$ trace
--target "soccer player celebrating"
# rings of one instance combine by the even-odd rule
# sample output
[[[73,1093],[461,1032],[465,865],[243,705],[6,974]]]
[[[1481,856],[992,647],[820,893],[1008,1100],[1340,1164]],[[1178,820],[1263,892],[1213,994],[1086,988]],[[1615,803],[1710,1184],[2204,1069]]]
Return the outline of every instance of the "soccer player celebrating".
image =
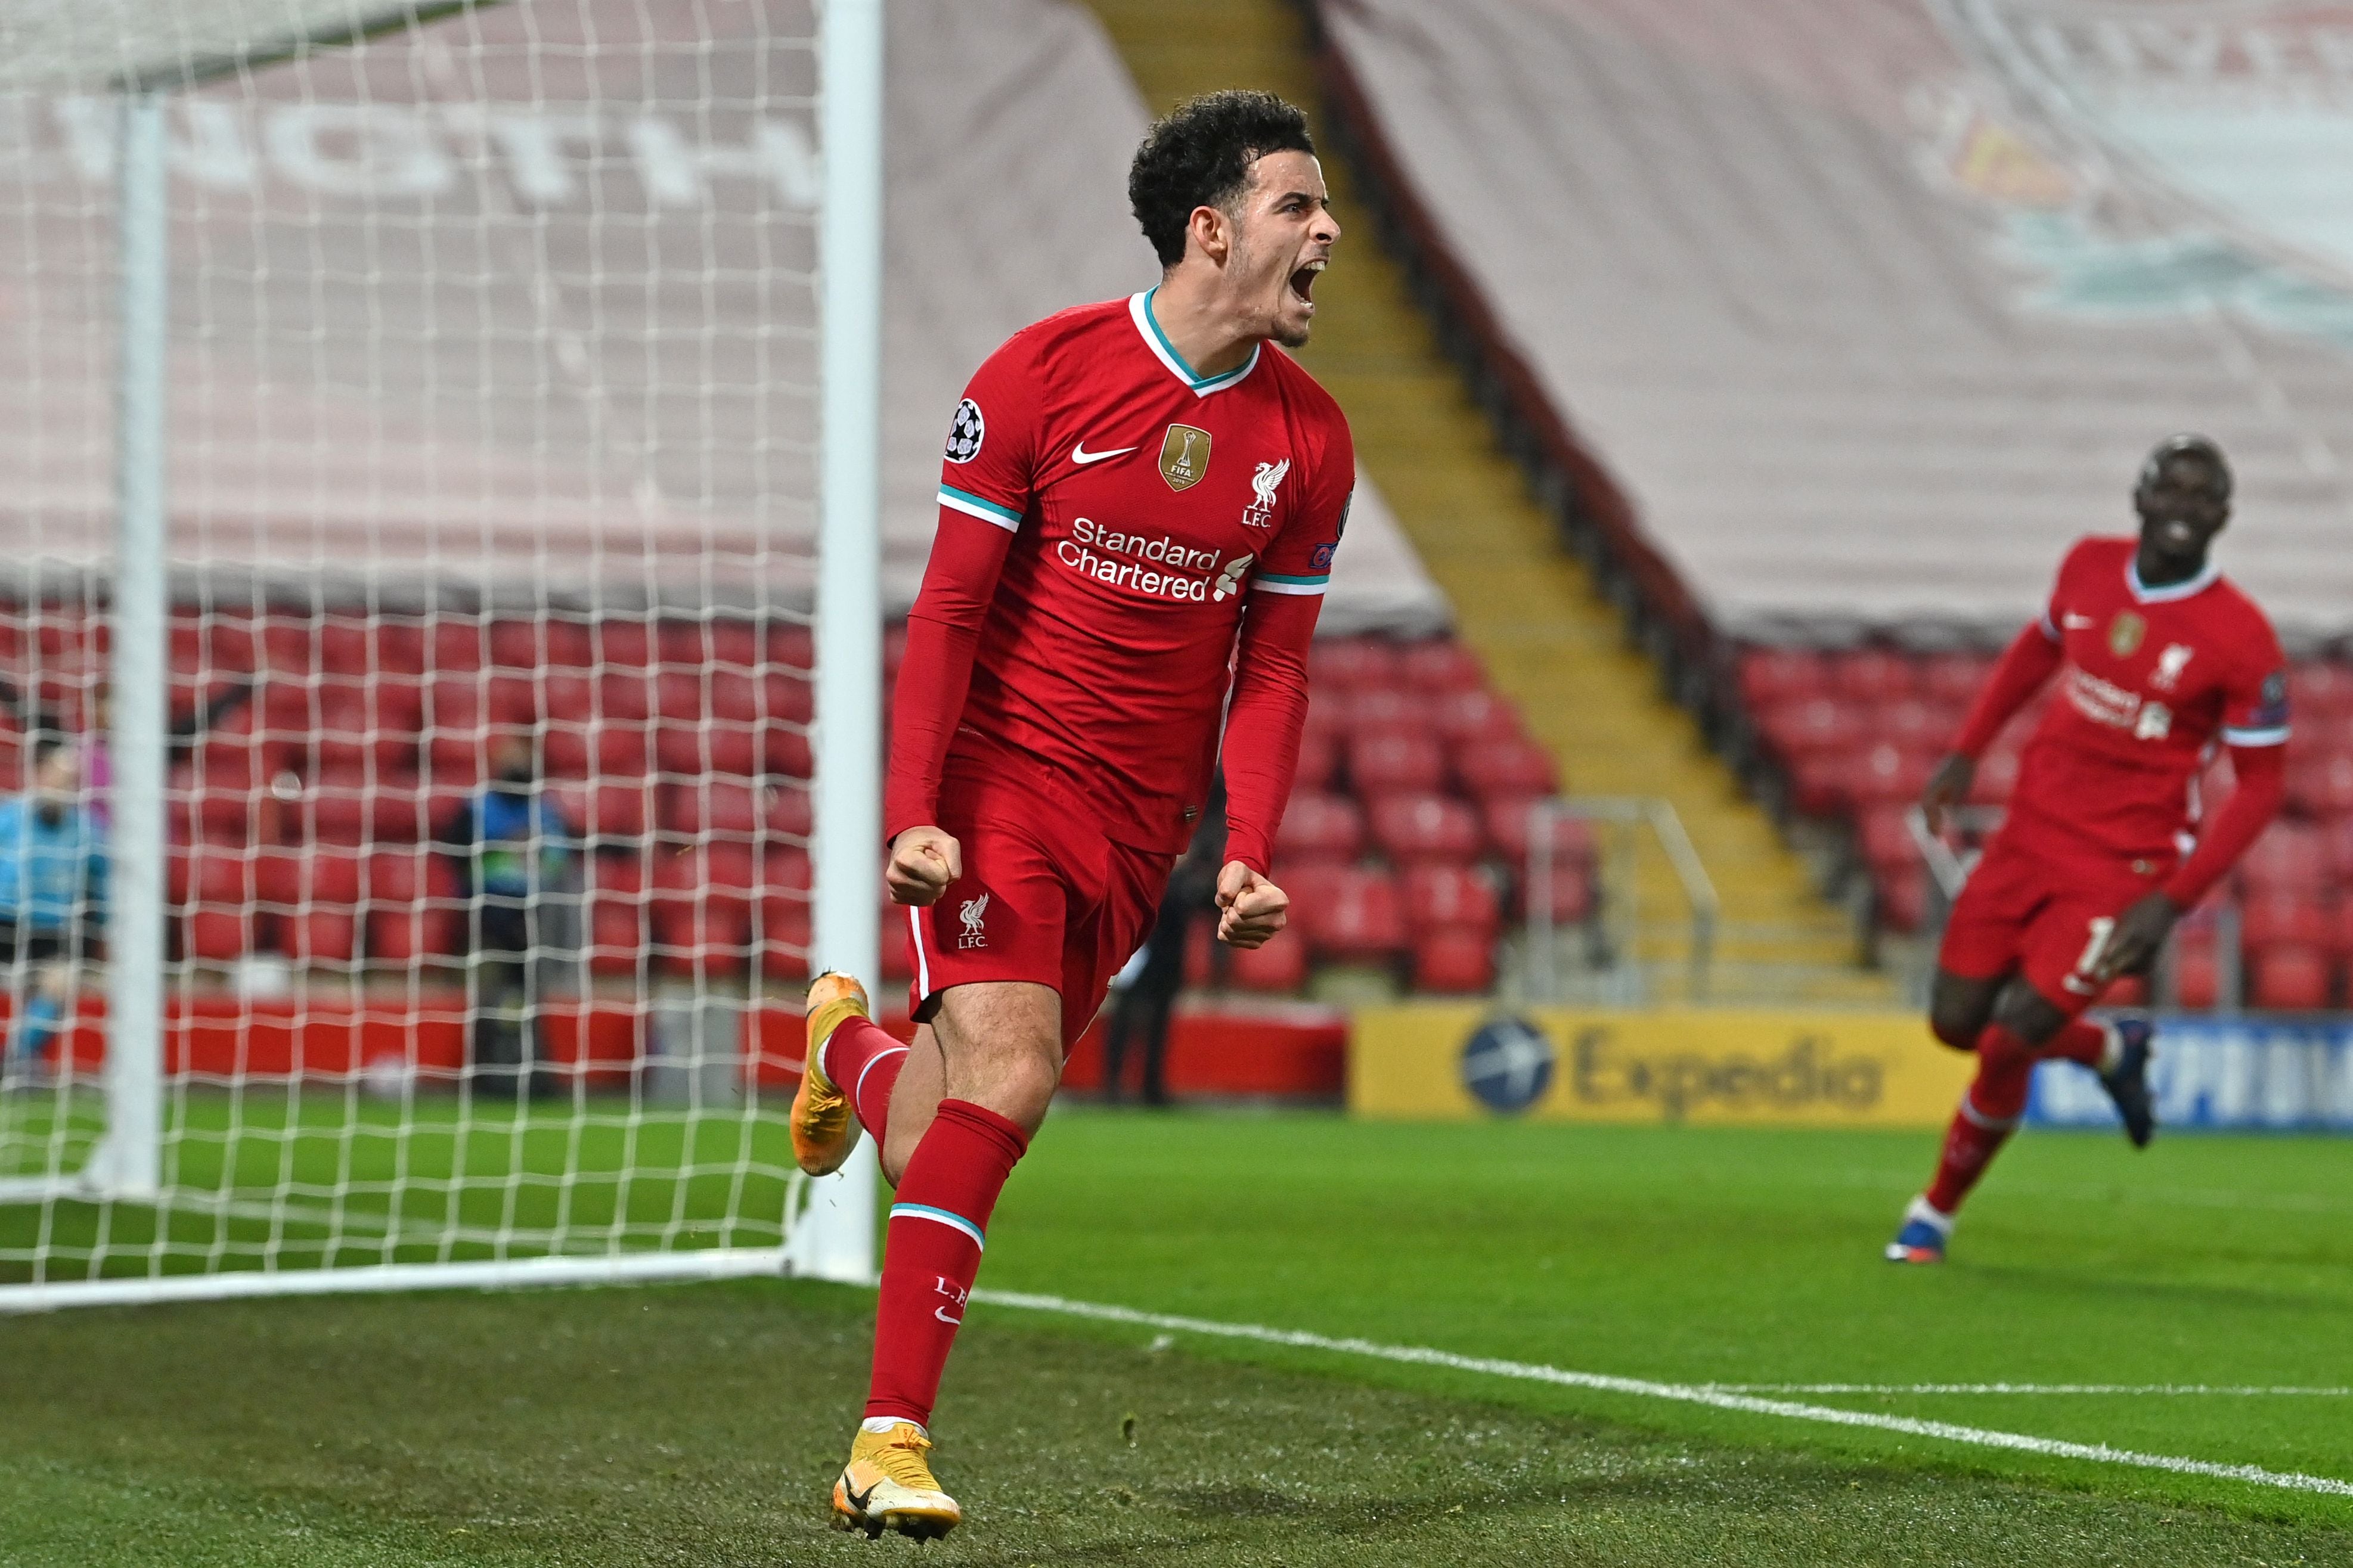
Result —
[[[2175,436],[2150,453],[2137,479],[2138,538],[2084,538],[2065,557],[2044,613],[2010,644],[1968,715],[1954,751],[1931,777],[1924,802],[1932,827],[1968,793],[1977,760],[2010,718],[2056,672],[2063,684],[2027,748],[2006,821],[1984,852],[1950,914],[1934,987],[1930,1026],[1943,1043],[1976,1053],[1978,1070],[1948,1128],[1932,1185],[1910,1205],[1885,1256],[1900,1263],[1941,1261],[1958,1207],[2021,1117],[2037,1059],[2069,1058],[2099,1074],[2136,1148],[2147,1145],[2155,1126],[2147,1082],[2152,1029],[2144,1020],[2095,1024],[2080,1016],[2116,976],[2145,971],[2175,923],[2257,838],[2282,802],[2288,708],[2283,651],[2264,615],[2209,558],[2211,542],[2229,519],[2232,473],[2219,447],[2200,436]],[[2198,839],[2198,778],[2220,742],[2229,745],[2238,789]]]
[[[1308,341],[1314,284],[1339,235],[1303,114],[1268,93],[1224,91],[1185,103],[1151,129],[1131,165],[1130,201],[1164,268],[1156,289],[1058,313],[1014,335],[981,365],[954,415],[943,468],[939,520],[896,691],[886,802],[889,893],[908,912],[917,1033],[911,1050],[870,1022],[865,993],[850,976],[821,975],[809,992],[807,1069],[791,1114],[797,1158],[813,1174],[838,1169],[864,1128],[897,1192],[889,1217],[870,1396],[831,1506],[839,1527],[937,1537],[961,1516],[928,1469],[928,1421],[1001,1187],[1044,1118],[1066,1054],[1151,926],[1171,870],[1191,837],[1222,753],[1229,844],[1217,881],[1219,938],[1252,949],[1282,929],[1288,900],[1268,877],[1271,845],[1292,785],[1306,702],[1305,657],[1354,485],[1353,443],[1336,404],[1282,350]]]

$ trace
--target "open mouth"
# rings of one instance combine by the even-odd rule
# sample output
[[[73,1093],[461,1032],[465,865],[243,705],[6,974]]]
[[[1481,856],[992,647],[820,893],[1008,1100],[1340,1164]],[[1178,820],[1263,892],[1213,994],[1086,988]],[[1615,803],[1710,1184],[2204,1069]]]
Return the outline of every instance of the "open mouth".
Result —
[[[1327,264],[1319,260],[1302,266],[1290,276],[1289,286],[1291,292],[1301,301],[1313,307],[1312,292],[1315,279]]]

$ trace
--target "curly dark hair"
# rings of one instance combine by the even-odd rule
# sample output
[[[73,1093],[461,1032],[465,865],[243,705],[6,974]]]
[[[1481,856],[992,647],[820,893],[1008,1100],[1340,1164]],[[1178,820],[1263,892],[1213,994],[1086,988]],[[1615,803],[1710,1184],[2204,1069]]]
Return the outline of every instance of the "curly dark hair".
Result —
[[[1305,113],[1271,92],[1226,89],[1190,99],[1151,125],[1131,164],[1128,191],[1134,213],[1165,268],[1182,260],[1190,214],[1203,205],[1228,210],[1247,187],[1254,160],[1272,152],[1293,151],[1314,153]]]

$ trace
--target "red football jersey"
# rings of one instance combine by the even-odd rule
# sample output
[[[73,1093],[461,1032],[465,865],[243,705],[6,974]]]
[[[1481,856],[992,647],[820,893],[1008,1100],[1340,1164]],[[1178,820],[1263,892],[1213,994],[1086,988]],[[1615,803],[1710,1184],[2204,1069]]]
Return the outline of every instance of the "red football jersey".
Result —
[[[2135,539],[2094,537],[2081,541],[2064,559],[2041,625],[2063,655],[2057,689],[2024,753],[2006,831],[2063,854],[2088,847],[2119,858],[2168,858],[2185,851],[2200,815],[2197,779],[2221,742],[2238,747],[2282,746],[2290,734],[2284,658],[2263,612],[2212,565],[2193,580],[2158,588],[2142,587],[2137,573]]]
[[[942,471],[940,531],[915,616],[954,621],[947,601],[985,602],[969,685],[946,732],[933,732],[923,707],[951,704],[909,660],[895,713],[886,831],[934,822],[941,773],[965,769],[997,779],[1016,769],[1055,805],[1086,811],[1114,841],[1174,853],[1188,840],[1208,792],[1238,647],[1250,658],[1244,616],[1281,626],[1283,700],[1261,723],[1282,728],[1279,791],[1231,790],[1238,804],[1258,793],[1286,793],[1304,696],[1303,646],[1330,574],[1355,480],[1352,440],[1336,403],[1273,344],[1261,344],[1240,368],[1210,377],[1195,374],[1157,328],[1149,293],[1063,311],[1015,334],[978,369],[955,415]],[[1258,861],[1275,826],[1229,813]],[[1303,611],[1262,616],[1252,607],[1276,596]],[[1002,562],[993,584],[977,582],[983,559]],[[1244,723],[1242,689],[1236,688],[1234,724]]]

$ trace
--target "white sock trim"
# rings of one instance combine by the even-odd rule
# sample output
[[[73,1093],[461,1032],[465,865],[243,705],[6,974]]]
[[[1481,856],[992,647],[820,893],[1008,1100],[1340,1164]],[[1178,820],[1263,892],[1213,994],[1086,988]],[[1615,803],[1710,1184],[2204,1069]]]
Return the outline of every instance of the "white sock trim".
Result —
[[[1958,1113],[1974,1125],[1986,1131],[2007,1131],[2016,1128],[2022,1117],[1998,1119],[1989,1117],[1975,1107],[1968,1094],[1965,1092],[1957,1106]]]
[[[902,1424],[914,1426],[919,1434],[928,1437],[928,1431],[922,1424],[904,1421],[902,1417],[866,1417],[860,1421],[860,1431],[868,1434],[881,1435],[887,1434]]]
[[[1949,1237],[1955,1222],[1955,1216],[1936,1209],[1924,1194],[1915,1198],[1907,1207],[1905,1217],[1906,1223],[1916,1221],[1927,1224],[1941,1236]]]

